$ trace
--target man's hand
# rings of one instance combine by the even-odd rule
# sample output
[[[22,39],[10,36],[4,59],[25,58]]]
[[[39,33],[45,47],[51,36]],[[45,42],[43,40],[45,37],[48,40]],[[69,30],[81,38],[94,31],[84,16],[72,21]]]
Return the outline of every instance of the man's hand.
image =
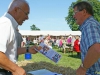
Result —
[[[36,46],[32,46],[29,48],[29,52],[33,54],[36,54],[38,52],[34,49],[38,49],[38,47]]]
[[[16,67],[15,71],[11,73],[13,74],[11,75],[27,75],[24,69],[20,67]]]
[[[77,70],[76,73],[76,75],[86,75],[86,70],[80,66]]]

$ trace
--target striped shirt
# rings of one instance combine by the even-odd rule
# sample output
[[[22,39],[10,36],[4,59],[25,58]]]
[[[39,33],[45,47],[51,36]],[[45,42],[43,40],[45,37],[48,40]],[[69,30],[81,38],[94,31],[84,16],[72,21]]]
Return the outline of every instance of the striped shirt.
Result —
[[[90,17],[86,19],[82,25],[80,26],[80,30],[82,34],[81,37],[80,47],[81,51],[81,58],[83,62],[85,56],[87,52],[90,47],[91,46],[96,43],[100,43],[100,26],[99,22],[97,22],[91,15]],[[99,75],[95,73],[100,72],[100,59],[98,59],[98,60],[93,66],[88,69],[87,73],[90,75]]]

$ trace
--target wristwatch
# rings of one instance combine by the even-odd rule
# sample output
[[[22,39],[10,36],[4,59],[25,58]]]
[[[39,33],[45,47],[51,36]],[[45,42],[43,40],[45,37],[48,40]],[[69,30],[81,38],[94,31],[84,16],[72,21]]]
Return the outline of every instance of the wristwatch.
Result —
[[[29,52],[29,47],[26,47],[26,52]]]
[[[83,62],[80,66],[81,67],[85,70],[89,69],[85,67],[84,66]]]

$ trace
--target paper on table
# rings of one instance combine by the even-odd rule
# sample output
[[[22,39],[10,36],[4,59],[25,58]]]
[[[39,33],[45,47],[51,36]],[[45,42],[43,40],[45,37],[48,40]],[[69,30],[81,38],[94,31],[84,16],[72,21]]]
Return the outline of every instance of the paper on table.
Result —
[[[41,53],[47,57],[51,60],[55,62],[56,63],[60,60],[61,56],[61,55],[46,45],[42,42],[38,45],[41,47],[38,51],[36,48],[37,51]]]
[[[30,74],[35,75],[63,75],[61,74],[55,73],[45,69],[40,69],[42,70],[31,71],[27,72]]]

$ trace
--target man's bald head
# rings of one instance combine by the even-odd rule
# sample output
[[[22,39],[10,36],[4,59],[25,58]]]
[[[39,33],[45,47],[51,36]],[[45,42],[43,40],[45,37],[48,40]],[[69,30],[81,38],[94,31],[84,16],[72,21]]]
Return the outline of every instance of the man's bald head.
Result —
[[[12,1],[9,6],[8,9],[8,11],[12,11],[15,7],[20,7],[24,4],[28,5],[29,6],[28,2],[25,0],[12,0]]]

